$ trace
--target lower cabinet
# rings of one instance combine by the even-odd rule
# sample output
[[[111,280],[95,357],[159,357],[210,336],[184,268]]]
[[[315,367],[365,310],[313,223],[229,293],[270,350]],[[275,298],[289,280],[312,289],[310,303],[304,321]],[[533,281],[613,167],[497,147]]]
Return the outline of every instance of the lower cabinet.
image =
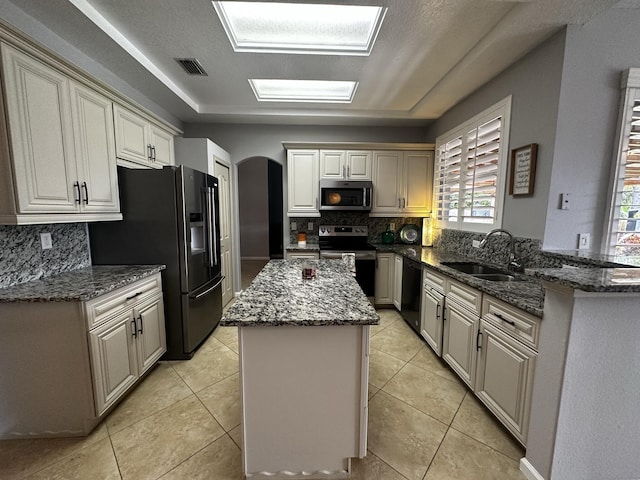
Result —
[[[393,287],[393,303],[397,310],[401,312],[402,298],[402,287],[403,265],[403,256],[395,254],[394,263],[394,271],[393,276],[394,280]]]
[[[443,325],[444,305],[445,296],[441,293],[424,287],[422,295],[421,326],[420,331],[422,336],[438,356],[442,356]]]
[[[443,348],[442,357],[468,386],[473,389],[474,387],[476,362],[477,334],[479,322],[478,316],[455,303],[447,299],[447,304],[445,316],[443,342]]]
[[[395,253],[378,253],[376,257],[375,290],[375,305],[392,305],[394,302],[394,263]]]
[[[91,357],[96,409],[99,416],[115,402],[151,367],[155,364],[166,350],[166,343],[162,294],[157,293],[133,306],[118,308],[111,319],[89,331]]]

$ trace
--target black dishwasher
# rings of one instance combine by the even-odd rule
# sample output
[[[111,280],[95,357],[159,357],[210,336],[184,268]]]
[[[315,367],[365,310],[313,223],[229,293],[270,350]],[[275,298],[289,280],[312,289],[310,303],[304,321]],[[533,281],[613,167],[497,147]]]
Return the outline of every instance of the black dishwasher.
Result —
[[[420,309],[422,288],[422,268],[421,263],[403,256],[402,286],[401,301],[401,315],[414,330],[420,335]]]

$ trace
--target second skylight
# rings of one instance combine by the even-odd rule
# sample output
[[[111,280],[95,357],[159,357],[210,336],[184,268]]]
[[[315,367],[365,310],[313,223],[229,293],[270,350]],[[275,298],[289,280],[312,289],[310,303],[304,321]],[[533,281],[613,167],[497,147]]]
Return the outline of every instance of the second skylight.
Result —
[[[386,12],[386,8],[374,6],[283,3],[228,1],[212,1],[213,5],[236,52],[257,52],[346,55],[369,55]]]

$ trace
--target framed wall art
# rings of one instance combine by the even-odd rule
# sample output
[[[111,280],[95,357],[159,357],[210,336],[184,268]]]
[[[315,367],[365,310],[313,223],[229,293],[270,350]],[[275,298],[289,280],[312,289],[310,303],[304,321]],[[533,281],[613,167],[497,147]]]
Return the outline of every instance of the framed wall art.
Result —
[[[511,153],[511,168],[509,190],[509,195],[518,196],[532,195],[534,191],[535,178],[537,154],[537,150],[538,144],[534,143],[513,149]]]

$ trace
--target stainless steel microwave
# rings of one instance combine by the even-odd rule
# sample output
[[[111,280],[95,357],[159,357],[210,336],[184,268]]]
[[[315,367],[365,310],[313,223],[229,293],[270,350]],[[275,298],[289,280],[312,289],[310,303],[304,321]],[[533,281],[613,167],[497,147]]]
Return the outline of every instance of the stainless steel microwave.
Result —
[[[372,202],[372,181],[351,181],[329,180],[320,180],[320,211],[340,210],[357,211],[370,211]]]

